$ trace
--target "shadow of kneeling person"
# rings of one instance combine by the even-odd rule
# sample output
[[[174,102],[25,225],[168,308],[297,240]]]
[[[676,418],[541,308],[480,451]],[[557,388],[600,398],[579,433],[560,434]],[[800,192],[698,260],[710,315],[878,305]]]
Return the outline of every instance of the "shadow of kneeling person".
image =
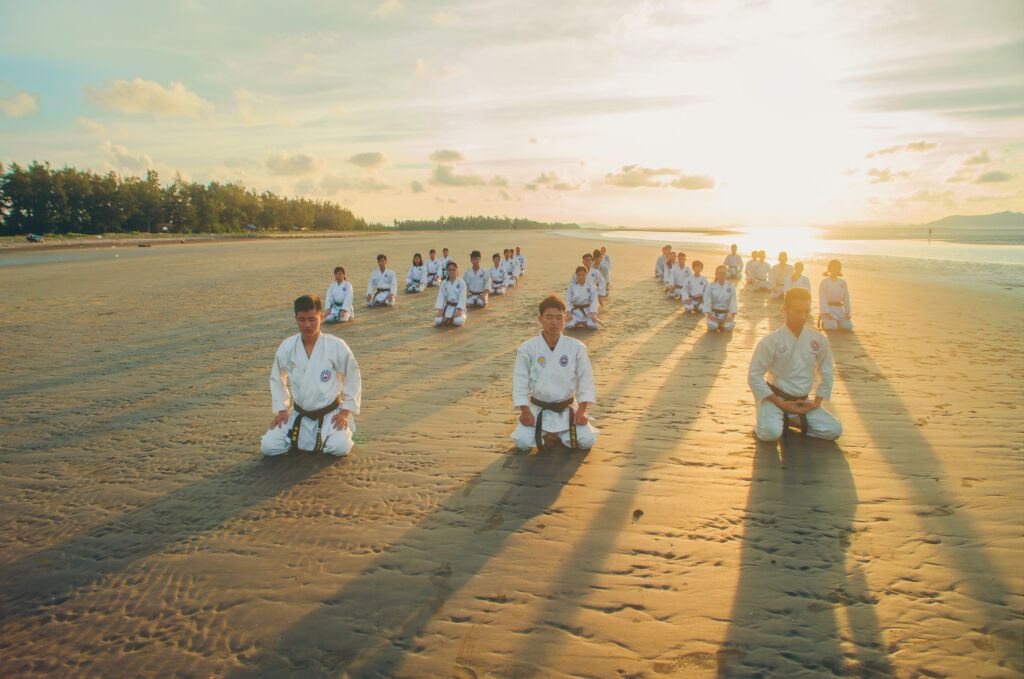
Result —
[[[881,677],[891,675],[874,610],[875,603],[857,566],[848,569],[846,552],[850,542],[858,497],[845,455],[835,442],[790,434],[780,444],[757,441],[745,516],[739,578],[726,639],[719,653],[718,676],[795,676],[800,674]],[[840,616],[844,611],[849,635],[843,632]]]
[[[363,677],[393,677],[405,654],[414,649],[417,638],[443,608],[447,600],[469,582],[501,550],[506,540],[532,518],[548,511],[584,461],[587,452],[555,447],[533,455],[512,451],[502,456],[449,496],[444,503],[408,530],[388,551],[310,613],[282,632],[274,645],[228,675],[234,677],[302,676],[318,677],[356,676]]]

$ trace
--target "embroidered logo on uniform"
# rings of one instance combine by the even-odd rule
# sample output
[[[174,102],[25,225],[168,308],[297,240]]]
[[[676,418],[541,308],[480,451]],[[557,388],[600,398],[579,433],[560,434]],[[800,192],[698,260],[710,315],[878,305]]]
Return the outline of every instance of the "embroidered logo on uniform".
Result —
[[[291,361],[289,364],[289,371],[294,370],[295,365],[294,361]]]
[[[545,366],[546,362],[546,358],[543,356],[538,356],[537,361],[541,366]]]
[[[330,380],[331,374],[329,370],[323,370],[320,375],[320,377],[321,381],[326,383]]]
[[[563,367],[567,367],[569,362],[568,356],[566,355],[562,355],[559,360],[559,364]]]
[[[820,350],[820,345],[818,341],[816,340],[811,340],[810,344],[812,351],[816,352]]]

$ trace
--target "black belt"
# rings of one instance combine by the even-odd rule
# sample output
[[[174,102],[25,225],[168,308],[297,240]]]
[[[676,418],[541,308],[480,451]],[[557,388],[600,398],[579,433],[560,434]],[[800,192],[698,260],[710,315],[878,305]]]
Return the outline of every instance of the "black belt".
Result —
[[[320,409],[309,411],[304,409],[296,403],[292,404],[297,414],[293,424],[289,431],[288,436],[290,443],[290,449],[294,451],[318,453],[322,450],[322,429],[324,417],[342,404],[339,396],[334,401]],[[298,438],[303,418],[317,421],[316,438],[314,449],[311,451],[301,451],[298,446]]]
[[[573,410],[570,406],[574,400],[574,396],[564,401],[555,403],[545,402],[539,400],[531,396],[530,402],[540,408],[536,416],[535,429],[535,441],[539,453],[543,448],[542,414],[545,410],[560,413],[568,408],[569,414],[570,448],[575,449],[578,447],[577,442],[577,433],[575,421],[575,414]]]
[[[487,291],[483,290],[479,291],[475,291],[469,290],[467,294],[473,296],[480,296],[482,295]]]
[[[712,312],[716,314],[727,314],[729,310],[725,309],[714,309],[713,307]]]
[[[774,394],[785,401],[794,402],[801,401],[805,401],[809,395],[795,396],[788,394],[769,382],[768,385]],[[798,413],[800,425],[799,429],[802,435],[806,435],[808,430],[808,423],[806,413]],[[782,414],[783,420],[783,437],[786,437],[790,424],[788,418],[788,414],[784,410]]]
[[[578,310],[587,311],[590,309],[591,304],[572,304],[572,311]]]
[[[450,303],[445,299],[445,304],[442,310],[442,325],[449,325],[453,323],[455,314],[458,310],[458,302]],[[454,307],[456,311],[455,311],[450,319],[447,315],[446,312],[448,307]]]
[[[689,298],[693,300],[699,300],[697,301],[703,302],[704,296],[702,295],[698,296],[693,296]]]

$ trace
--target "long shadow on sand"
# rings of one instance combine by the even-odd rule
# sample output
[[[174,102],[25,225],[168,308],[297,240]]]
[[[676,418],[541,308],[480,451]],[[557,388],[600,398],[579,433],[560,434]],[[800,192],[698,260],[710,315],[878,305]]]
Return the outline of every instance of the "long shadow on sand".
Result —
[[[717,660],[719,677],[825,675],[883,677],[892,675],[874,610],[875,601],[857,564],[847,567],[846,552],[850,542],[858,499],[856,488],[845,455],[835,443],[793,435],[780,445],[757,442],[746,508],[739,578],[726,638]],[[849,635],[842,633],[840,616],[844,614]],[[850,642],[849,651],[844,651],[843,642]]]
[[[334,464],[344,464],[344,458],[322,455],[293,454],[277,458],[265,458],[236,464],[214,476],[172,492],[150,503],[61,543],[23,557],[0,568],[0,623],[31,614],[42,608],[59,605],[78,590],[102,579],[153,553],[215,528],[232,518],[304,481],[311,476]]]
[[[230,675],[234,677],[267,676],[337,677],[344,672],[349,676],[391,676],[405,653],[413,650],[417,635],[442,609],[447,599],[469,582],[501,550],[506,540],[532,518],[549,510],[586,457],[584,452],[561,449],[532,455],[509,453],[492,463],[409,530],[386,553],[315,610],[284,631],[276,644]]]

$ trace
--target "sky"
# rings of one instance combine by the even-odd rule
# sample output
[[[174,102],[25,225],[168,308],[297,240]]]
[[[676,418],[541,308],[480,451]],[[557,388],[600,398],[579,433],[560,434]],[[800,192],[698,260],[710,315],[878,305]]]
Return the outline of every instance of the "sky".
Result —
[[[238,182],[258,190],[339,202],[371,222],[481,214],[638,227],[799,226],[845,223],[920,223],[950,215],[1024,210],[1024,3],[1019,0],[727,0],[445,1],[383,0],[80,2],[0,0],[0,163],[41,161],[126,175],[157,169],[163,181]]]

